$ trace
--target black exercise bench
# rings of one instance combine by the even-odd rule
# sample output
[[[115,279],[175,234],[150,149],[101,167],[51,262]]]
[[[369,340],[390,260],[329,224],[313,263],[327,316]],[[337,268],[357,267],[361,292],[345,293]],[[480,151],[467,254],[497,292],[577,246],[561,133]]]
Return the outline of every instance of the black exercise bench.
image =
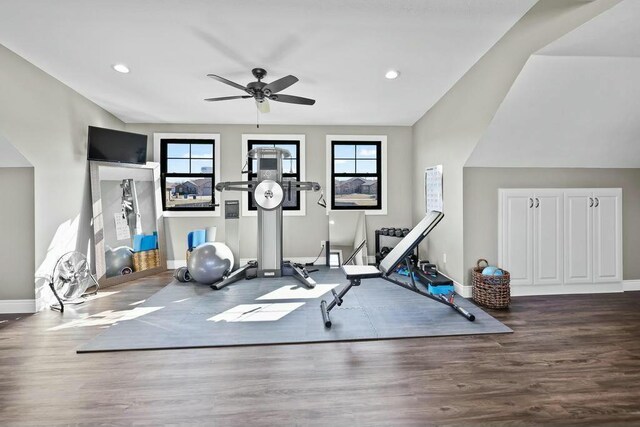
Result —
[[[414,250],[427,235],[431,232],[444,216],[442,212],[431,211],[425,217],[409,234],[400,241],[382,261],[378,268],[370,265],[343,265],[342,269],[349,282],[338,294],[332,289],[333,299],[329,304],[323,299],[321,303],[321,312],[326,327],[331,327],[332,324],[329,313],[336,305],[340,307],[346,294],[352,287],[360,285],[362,280],[380,278],[443,304],[450,307],[470,321],[475,321],[475,316],[446,298],[444,295],[436,295],[418,288],[413,277],[413,266],[410,261],[410,257]],[[391,276],[402,263],[405,263],[409,271],[410,282],[404,282]]]

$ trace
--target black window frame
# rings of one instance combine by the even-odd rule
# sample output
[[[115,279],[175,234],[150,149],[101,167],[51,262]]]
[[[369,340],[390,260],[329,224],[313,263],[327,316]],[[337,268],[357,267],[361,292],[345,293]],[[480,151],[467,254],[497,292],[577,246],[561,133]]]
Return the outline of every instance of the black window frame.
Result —
[[[178,212],[213,212],[216,210],[215,187],[216,182],[215,180],[216,162],[220,160],[216,158],[216,145],[218,142],[215,138],[205,139],[177,138],[162,138],[160,141],[160,156],[161,178],[162,204],[163,211]],[[167,178],[191,178],[195,179],[206,178],[211,178],[212,186],[211,202],[209,206],[195,207],[182,207],[178,206],[172,207],[167,207],[167,199],[166,186]],[[171,173],[167,172],[168,155],[167,150],[168,144],[180,144],[189,145],[189,158],[178,158],[182,160],[187,159],[191,169],[191,160],[203,159],[204,158],[191,157],[191,145],[211,145],[212,149],[212,173]]]
[[[288,173],[282,172],[283,181],[286,178],[293,178],[297,181],[301,181],[301,139],[265,139],[251,138],[247,140],[247,152],[251,151],[255,145],[271,145],[275,146],[280,145],[295,145],[297,153],[295,158],[296,160],[296,173]],[[298,192],[295,206],[283,206],[283,211],[302,211],[300,192]],[[248,192],[247,195],[247,203],[248,211],[257,211],[257,208],[254,203],[252,193]],[[253,172],[253,163],[249,160],[247,164],[248,178],[250,181],[257,178],[257,172]]]
[[[383,177],[382,170],[382,154],[383,145],[381,140],[370,141],[364,140],[331,140],[331,198],[330,202],[331,206],[331,210],[383,210],[382,189],[382,181]],[[377,178],[377,204],[372,206],[344,206],[336,205],[336,195],[335,186],[336,178]],[[357,164],[358,160],[373,160],[364,158],[357,158],[357,150],[359,145],[376,146],[376,173],[335,173],[335,160],[354,160],[355,166],[357,172]],[[355,146],[354,158],[336,158],[335,152],[336,146]]]

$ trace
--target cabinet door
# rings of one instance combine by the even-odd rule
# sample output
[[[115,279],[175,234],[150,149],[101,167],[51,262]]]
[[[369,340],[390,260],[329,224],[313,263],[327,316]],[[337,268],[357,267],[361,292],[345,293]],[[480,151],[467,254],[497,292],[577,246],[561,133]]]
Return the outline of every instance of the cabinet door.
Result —
[[[622,216],[621,212],[622,206],[622,197],[620,189],[596,189],[594,193],[593,222],[593,245],[594,249],[593,258],[593,280],[597,283],[622,281]]]
[[[564,226],[565,230],[564,239],[564,283],[591,283],[593,279],[593,249],[592,216],[594,200],[590,190],[565,190],[564,201]]]
[[[533,226],[533,197],[530,192],[519,190],[503,190],[501,195],[502,207],[501,232],[501,267],[510,272],[512,285],[533,285],[533,244],[532,240]]]
[[[563,212],[564,192],[556,190],[536,190],[533,209],[534,217],[533,237],[534,241],[534,284],[561,284],[563,280]]]

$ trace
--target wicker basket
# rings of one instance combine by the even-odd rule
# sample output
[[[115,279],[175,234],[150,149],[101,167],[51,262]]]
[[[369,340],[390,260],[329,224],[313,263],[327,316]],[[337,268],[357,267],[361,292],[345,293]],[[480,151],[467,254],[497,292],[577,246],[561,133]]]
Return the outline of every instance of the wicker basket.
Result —
[[[158,248],[153,250],[135,252],[133,255],[134,272],[142,271],[158,267],[160,266],[159,253]]]
[[[477,265],[473,270],[472,274],[473,278],[473,285],[472,292],[473,300],[483,307],[494,309],[499,309],[508,308],[510,304],[510,273],[503,269],[503,275],[498,276],[490,275],[483,275],[482,271],[488,264],[487,260],[481,259],[477,261]],[[480,265],[484,262],[484,266]]]

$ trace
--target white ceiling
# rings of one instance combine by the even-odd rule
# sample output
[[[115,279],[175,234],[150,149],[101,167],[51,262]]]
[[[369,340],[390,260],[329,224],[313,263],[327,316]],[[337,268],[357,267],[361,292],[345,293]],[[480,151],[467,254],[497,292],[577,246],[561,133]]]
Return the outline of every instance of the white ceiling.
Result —
[[[490,125],[467,161],[466,166],[487,167],[602,167],[640,168],[640,24],[640,0],[626,0],[605,12],[549,45],[530,58],[502,103]]]
[[[315,98],[318,102],[312,107],[271,102],[271,113],[260,118],[263,123],[294,124],[339,124],[412,125],[534,4],[536,0],[303,0],[249,0],[243,1],[181,0],[84,0],[1,0],[0,5],[0,43],[127,122],[212,123],[255,123],[256,110],[250,99],[205,104],[202,98],[243,94],[237,90],[205,77],[206,73],[214,73],[244,84],[253,80],[250,68],[263,66],[269,73],[267,82],[291,73],[301,80],[283,93]],[[116,63],[126,63],[133,71],[127,75],[116,73],[110,67]],[[395,81],[384,80],[384,73],[391,68],[400,69],[401,77]]]

